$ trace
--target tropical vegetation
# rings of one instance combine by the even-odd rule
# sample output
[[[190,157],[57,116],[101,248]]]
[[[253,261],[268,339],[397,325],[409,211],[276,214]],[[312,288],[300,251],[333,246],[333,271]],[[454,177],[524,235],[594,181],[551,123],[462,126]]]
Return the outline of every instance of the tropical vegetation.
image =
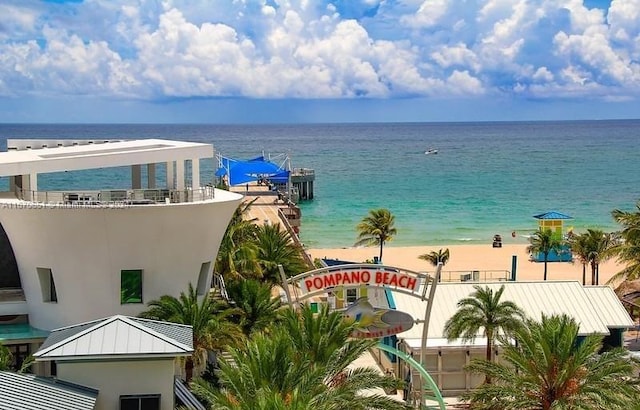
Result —
[[[617,282],[623,280],[633,280],[640,279],[640,201],[636,201],[636,212],[631,212],[615,209],[612,213],[613,219],[623,227],[620,233],[620,240],[612,247],[611,251],[625,267],[611,278],[609,282]]]
[[[495,342],[500,334],[510,334],[520,327],[525,316],[522,310],[514,302],[502,300],[502,296],[505,289],[503,284],[496,292],[488,286],[482,287],[475,285],[475,290],[467,297],[458,301],[458,310],[445,324],[444,333],[449,341],[460,339],[465,342],[473,342],[480,333],[487,339],[486,354],[486,360],[490,362],[493,360],[493,352],[495,348]],[[486,376],[486,382],[491,383],[490,375]]]
[[[603,232],[602,230],[592,229],[588,229],[585,233],[571,236],[568,241],[572,252],[583,265],[583,286],[586,280],[585,275],[586,265],[590,265],[591,269],[591,284],[599,285],[599,265],[613,256],[612,251],[615,242],[612,234]]]
[[[483,384],[466,395],[473,409],[501,409],[510,410],[533,409],[635,409],[640,398],[640,380],[634,375],[636,362],[621,348],[601,353],[603,336],[591,335],[582,338],[578,335],[579,327],[575,320],[565,315],[548,317],[543,315],[541,321],[527,319],[524,326],[518,326],[509,336],[501,335],[497,338],[503,347],[502,360],[497,362],[476,359],[466,368],[474,373],[483,374],[492,380],[492,384]]]
[[[279,312],[282,305],[280,299],[272,296],[272,288],[270,284],[261,282],[257,280],[248,279],[248,280],[230,282],[227,286],[229,298],[233,301],[234,305],[241,313],[235,317],[235,321],[240,327],[245,335],[249,336],[254,333],[264,331],[272,324],[279,320]]]
[[[450,257],[450,252],[448,248],[444,249],[440,249],[437,251],[432,251],[426,254],[419,255],[418,258],[422,260],[428,261],[431,265],[436,266],[440,263],[444,265],[449,261]]]
[[[302,256],[302,249],[294,244],[289,234],[278,222],[274,224],[266,224],[259,226],[256,232],[255,243],[257,250],[257,260],[261,268],[262,276],[263,281],[273,284],[277,284],[282,282],[280,278],[279,265],[282,266],[284,273],[286,277],[294,276],[312,268],[307,266]]]
[[[278,325],[273,326],[270,333],[259,332],[245,342],[243,346],[231,349],[233,363],[225,361],[221,364],[220,375],[221,389],[217,389],[201,379],[191,383],[193,391],[213,409],[321,409],[406,409],[406,405],[381,394],[361,395],[363,389],[398,387],[398,381],[391,377],[381,375],[371,368],[350,369],[349,365],[358,357],[376,344],[375,340],[349,338],[354,326],[344,322],[340,312],[330,312],[325,307],[316,315],[306,306],[299,312],[290,311],[285,314],[286,319]]]
[[[0,371],[10,370],[12,361],[12,355],[9,349],[5,346],[0,343]]]
[[[379,254],[378,259],[381,264],[383,253],[383,248],[386,243],[391,241],[397,233],[395,226],[395,216],[387,209],[382,208],[370,210],[368,215],[363,218],[356,228],[358,232],[358,239],[354,246],[379,246]]]
[[[255,238],[258,227],[255,221],[247,218],[249,209],[256,199],[252,201],[241,203],[235,211],[228,225],[220,245],[214,268],[215,272],[222,275],[228,280],[260,277],[262,274],[260,265],[257,256],[258,250]]]
[[[308,266],[302,256],[304,251],[301,247],[296,245],[289,234],[279,223],[258,225],[254,220],[248,218],[248,211],[255,200],[248,202],[243,202],[234,213],[224,235],[215,263],[215,272],[222,275],[227,281],[250,279],[260,279],[272,284],[281,283],[278,265],[282,265],[286,276],[293,276],[314,267]]]
[[[230,320],[232,316],[239,313],[238,309],[231,308],[228,304],[213,299],[208,294],[200,296],[190,283],[187,292],[181,292],[178,298],[166,294],[148,303],[149,309],[138,315],[143,318],[159,320],[193,326],[193,347],[194,351],[191,357],[187,358],[185,365],[185,372],[187,380],[191,379],[194,367],[201,367],[204,363],[207,351],[218,351],[243,339],[242,329]]]
[[[530,244],[527,248],[528,253],[532,254],[543,253],[544,271],[544,280],[547,281],[547,268],[549,255],[552,251],[561,252],[562,240],[549,229],[544,229],[541,227],[530,237]]]

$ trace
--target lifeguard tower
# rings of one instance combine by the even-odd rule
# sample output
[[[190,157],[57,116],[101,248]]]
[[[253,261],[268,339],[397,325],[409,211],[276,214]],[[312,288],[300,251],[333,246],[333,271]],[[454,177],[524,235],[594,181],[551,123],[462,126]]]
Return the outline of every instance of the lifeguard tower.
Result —
[[[532,216],[538,220],[538,226],[540,230],[551,230],[554,238],[563,243],[565,233],[564,232],[564,221],[567,220],[574,219],[570,216],[556,211],[551,211]],[[547,262],[570,262],[572,259],[572,254],[569,246],[564,244],[563,244],[560,251],[552,250],[547,257]],[[544,262],[544,254],[540,251],[537,255],[533,255],[533,260],[537,262]]]

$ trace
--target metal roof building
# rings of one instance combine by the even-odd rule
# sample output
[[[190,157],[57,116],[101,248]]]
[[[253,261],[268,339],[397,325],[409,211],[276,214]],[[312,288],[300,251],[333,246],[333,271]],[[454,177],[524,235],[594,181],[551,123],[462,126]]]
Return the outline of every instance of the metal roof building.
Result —
[[[463,342],[459,339],[448,342],[444,334],[444,325],[457,311],[457,303],[462,299],[470,296],[475,290],[475,286],[483,287],[487,286],[496,291],[502,286],[506,286],[501,299],[511,301],[520,307],[528,317],[538,320],[544,315],[566,314],[574,318],[579,325],[579,335],[599,334],[604,336],[603,344],[613,346],[622,345],[622,331],[635,325],[612,289],[606,286],[584,287],[577,281],[539,281],[537,282],[504,282],[482,283],[475,282],[449,283],[444,282],[437,285],[430,317],[424,362],[425,367],[444,396],[456,396],[475,387],[484,381],[480,375],[467,372],[465,368],[474,358],[485,358],[487,340],[480,334],[471,342]],[[408,354],[420,356],[423,327],[423,323],[418,323],[409,330],[398,335],[397,348]],[[396,309],[407,313],[417,320],[424,319],[427,302],[405,294],[393,293]],[[410,371],[412,392],[417,392],[421,381],[418,375],[401,362],[392,364],[397,375],[405,375]],[[497,358],[501,349],[498,345],[495,352]]]
[[[40,377],[33,375],[0,371],[0,408],[4,410],[87,410],[94,409],[98,391],[90,388],[53,379]]]
[[[33,355],[38,360],[75,360],[91,358],[103,358],[125,356],[129,358],[138,357],[166,357],[187,356],[192,353],[192,330],[191,326],[135,318],[119,315],[108,318],[54,330],[38,352]]]
[[[446,341],[443,331],[446,321],[456,313],[458,301],[475,291],[474,286],[487,286],[497,291],[504,284],[503,300],[511,300],[522,308],[529,317],[539,319],[542,315],[567,314],[576,319],[580,327],[580,335],[596,334],[609,335],[609,329],[617,328],[624,329],[634,327],[633,322],[613,291],[608,286],[584,287],[577,281],[530,282],[465,283],[439,283],[436,289],[433,308],[430,319],[428,333],[428,346],[460,346],[459,342],[439,344]],[[416,298],[394,292],[393,297],[398,310],[408,313],[416,319],[423,319],[426,303]],[[412,347],[420,347],[423,325],[418,324],[406,332],[399,334],[398,338],[403,340]],[[482,345],[486,343],[480,334],[474,345]]]

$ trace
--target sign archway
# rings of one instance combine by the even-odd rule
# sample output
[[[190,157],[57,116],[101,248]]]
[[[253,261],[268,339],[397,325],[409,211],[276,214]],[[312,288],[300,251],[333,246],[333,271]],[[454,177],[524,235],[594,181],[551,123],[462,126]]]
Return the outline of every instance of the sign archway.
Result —
[[[353,288],[378,288],[407,294],[427,302],[422,320],[411,317],[405,313],[390,309],[375,308],[364,298],[359,298],[344,310],[344,316],[362,324],[353,337],[378,338],[393,335],[407,330],[415,323],[422,323],[423,327],[420,362],[408,361],[406,355],[397,354],[419,371],[424,383],[434,392],[433,396],[424,394],[424,390],[420,393],[424,400],[435,401],[440,409],[444,410],[446,406],[437,386],[424,367],[428,325],[435,293],[442,267],[441,262],[437,267],[434,275],[412,271],[396,267],[376,264],[348,264],[325,267],[305,272],[290,278],[286,278],[283,269],[279,266],[282,284],[288,303],[292,307],[314,297]]]

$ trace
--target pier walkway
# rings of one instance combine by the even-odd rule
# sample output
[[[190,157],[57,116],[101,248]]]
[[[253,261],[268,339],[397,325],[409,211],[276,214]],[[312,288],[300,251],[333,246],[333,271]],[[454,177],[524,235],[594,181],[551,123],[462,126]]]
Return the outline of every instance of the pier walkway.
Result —
[[[241,194],[245,196],[245,201],[256,201],[249,207],[247,218],[255,220],[259,224],[274,224],[278,223],[286,229],[294,243],[301,248],[304,248],[299,238],[298,234],[301,223],[301,217],[299,208],[287,205],[279,196],[278,192],[269,190],[268,186],[255,183],[250,183],[245,185],[232,187],[229,189],[233,192]],[[313,260],[307,252],[303,251],[303,257],[311,270],[313,267]]]
[[[281,201],[275,202],[279,199],[277,192],[269,190],[268,186],[251,183],[247,185],[230,187],[231,191],[245,196],[245,201],[251,201],[256,200],[249,209],[248,214],[248,219],[254,219],[258,224],[273,223],[283,223],[278,214],[278,210],[283,203]]]

